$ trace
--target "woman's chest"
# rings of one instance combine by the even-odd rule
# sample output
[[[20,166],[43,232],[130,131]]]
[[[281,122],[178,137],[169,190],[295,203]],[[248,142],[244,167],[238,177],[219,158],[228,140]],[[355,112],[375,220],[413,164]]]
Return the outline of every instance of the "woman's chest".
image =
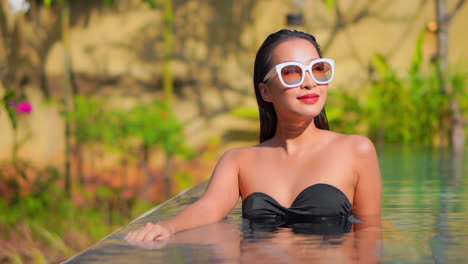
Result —
[[[265,193],[273,197],[280,203],[284,205],[290,205],[299,194],[308,187],[320,183],[325,183],[333,186],[342,191],[351,202],[353,200],[354,192],[354,187],[358,177],[355,173],[353,161],[345,156],[337,154],[335,155],[331,154],[327,155],[311,155],[307,157],[299,157],[296,159],[288,159],[273,155],[260,155],[244,160],[240,167],[239,176],[240,195],[244,198],[255,192],[260,192]]]

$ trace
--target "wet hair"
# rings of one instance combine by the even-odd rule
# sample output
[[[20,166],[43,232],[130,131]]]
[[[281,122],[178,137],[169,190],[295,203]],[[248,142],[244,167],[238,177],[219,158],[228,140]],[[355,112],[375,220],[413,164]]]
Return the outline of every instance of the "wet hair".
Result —
[[[310,41],[316,49],[320,57],[322,56],[319,46],[314,36],[304,32],[293,30],[281,29],[283,30],[270,34],[259,48],[255,59],[253,80],[255,93],[259,109],[260,117],[260,143],[261,143],[273,137],[276,133],[277,115],[272,103],[264,100],[263,99],[260,92],[259,85],[263,80],[268,72],[272,67],[273,53],[274,49],[280,44],[290,39],[299,38]],[[329,130],[329,126],[324,107],[319,114],[314,118],[314,122],[317,128]]]

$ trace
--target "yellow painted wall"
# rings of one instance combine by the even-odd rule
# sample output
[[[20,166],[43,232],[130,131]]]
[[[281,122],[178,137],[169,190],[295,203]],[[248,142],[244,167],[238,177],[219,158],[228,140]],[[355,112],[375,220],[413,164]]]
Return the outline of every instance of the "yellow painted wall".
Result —
[[[243,97],[228,91],[225,95],[231,104],[255,106],[251,83],[252,65],[256,50],[268,34],[285,27],[285,18],[287,13],[297,10],[296,1],[272,0],[257,1],[251,12],[252,22],[244,27],[238,37],[243,48],[221,55],[219,49],[212,49],[203,41],[222,31],[213,32],[206,25],[217,17],[214,10],[204,1],[189,0],[177,8],[176,19],[177,32],[191,33],[198,37],[187,38],[183,43],[175,42],[175,48],[191,61],[175,59],[173,67],[176,78],[183,79],[192,71],[196,72],[204,101],[209,108],[214,109],[221,106],[219,87],[212,87],[210,72],[207,67],[203,67],[203,62],[210,63],[215,58],[221,69],[220,76],[236,89],[247,90],[249,94]],[[434,4],[430,0],[422,9],[418,9],[418,1],[396,0],[392,1],[376,1],[370,10],[376,14],[365,19],[339,34],[324,56],[334,58],[337,65],[336,80],[330,89],[335,89],[339,86],[358,90],[367,70],[361,63],[367,63],[375,52],[391,54],[390,62],[403,73],[407,69],[418,34],[428,23],[434,20]],[[72,45],[73,67],[76,72],[130,76],[148,81],[162,74],[161,62],[144,63],[135,56],[134,51],[146,48],[140,41],[146,37],[153,38],[161,33],[161,13],[133,0],[120,5],[116,10],[92,14],[90,26],[74,28],[72,34]],[[45,103],[36,87],[27,87],[27,94],[34,106],[34,112],[28,116],[21,116],[19,138],[23,137],[29,128],[31,137],[21,149],[20,156],[39,164],[62,164],[64,127],[57,103]],[[253,126],[223,113],[208,121],[196,116],[197,110],[194,103],[192,86],[185,87],[186,98],[179,98],[174,101],[174,110],[183,122],[188,122],[187,132],[190,136],[189,144],[198,145],[211,135],[221,135],[227,128]],[[334,13],[315,1],[305,1],[303,10],[306,24],[299,28],[314,34],[322,46],[330,37],[330,27],[333,23]],[[451,64],[466,67],[468,36],[466,29],[468,25],[468,5],[464,5],[450,27],[449,54]],[[100,94],[111,100],[114,104],[127,106],[139,100],[146,100],[156,94],[139,90],[128,82],[98,90]],[[13,134],[5,114],[0,114],[0,160],[8,160],[11,153]],[[52,78],[63,73],[61,47],[58,42],[48,57],[47,70]],[[350,17],[369,1],[358,1],[342,0],[342,10]],[[430,33],[426,33],[425,51],[428,56],[435,50],[435,37]],[[232,8],[233,16],[238,15],[246,1],[238,1]],[[155,50],[160,50],[160,42],[154,42]],[[451,7],[456,1],[447,1]],[[0,97],[4,90],[0,86]],[[411,29],[405,32],[409,24]],[[228,33],[231,28],[224,28]]]

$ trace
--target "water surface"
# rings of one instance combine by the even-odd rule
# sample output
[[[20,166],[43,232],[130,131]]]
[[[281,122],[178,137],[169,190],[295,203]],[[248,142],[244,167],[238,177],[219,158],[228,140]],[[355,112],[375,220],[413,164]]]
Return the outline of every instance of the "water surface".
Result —
[[[139,227],[148,221],[157,221],[169,218],[194,201],[201,195],[206,187],[206,183],[195,187],[165,203],[71,259],[66,263],[263,263],[464,263],[468,258],[468,194],[463,190],[468,184],[468,173],[466,164],[467,158],[456,158],[442,150],[418,148],[386,146],[379,151],[384,187],[382,219],[365,219],[362,224],[354,222],[351,231],[329,232],[334,229],[333,225],[316,226],[307,232],[297,232],[298,228],[278,228],[273,231],[256,227],[241,217],[241,203],[221,222],[177,233],[170,241],[145,243],[137,245],[131,245],[121,238],[127,233]]]

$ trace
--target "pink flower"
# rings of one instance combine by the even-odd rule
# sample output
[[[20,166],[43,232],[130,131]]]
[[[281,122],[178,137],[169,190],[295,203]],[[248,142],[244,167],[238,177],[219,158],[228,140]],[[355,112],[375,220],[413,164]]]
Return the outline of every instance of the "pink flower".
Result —
[[[19,104],[18,104],[16,109],[18,113],[27,114],[31,113],[32,111],[32,105],[28,102],[23,102]]]

